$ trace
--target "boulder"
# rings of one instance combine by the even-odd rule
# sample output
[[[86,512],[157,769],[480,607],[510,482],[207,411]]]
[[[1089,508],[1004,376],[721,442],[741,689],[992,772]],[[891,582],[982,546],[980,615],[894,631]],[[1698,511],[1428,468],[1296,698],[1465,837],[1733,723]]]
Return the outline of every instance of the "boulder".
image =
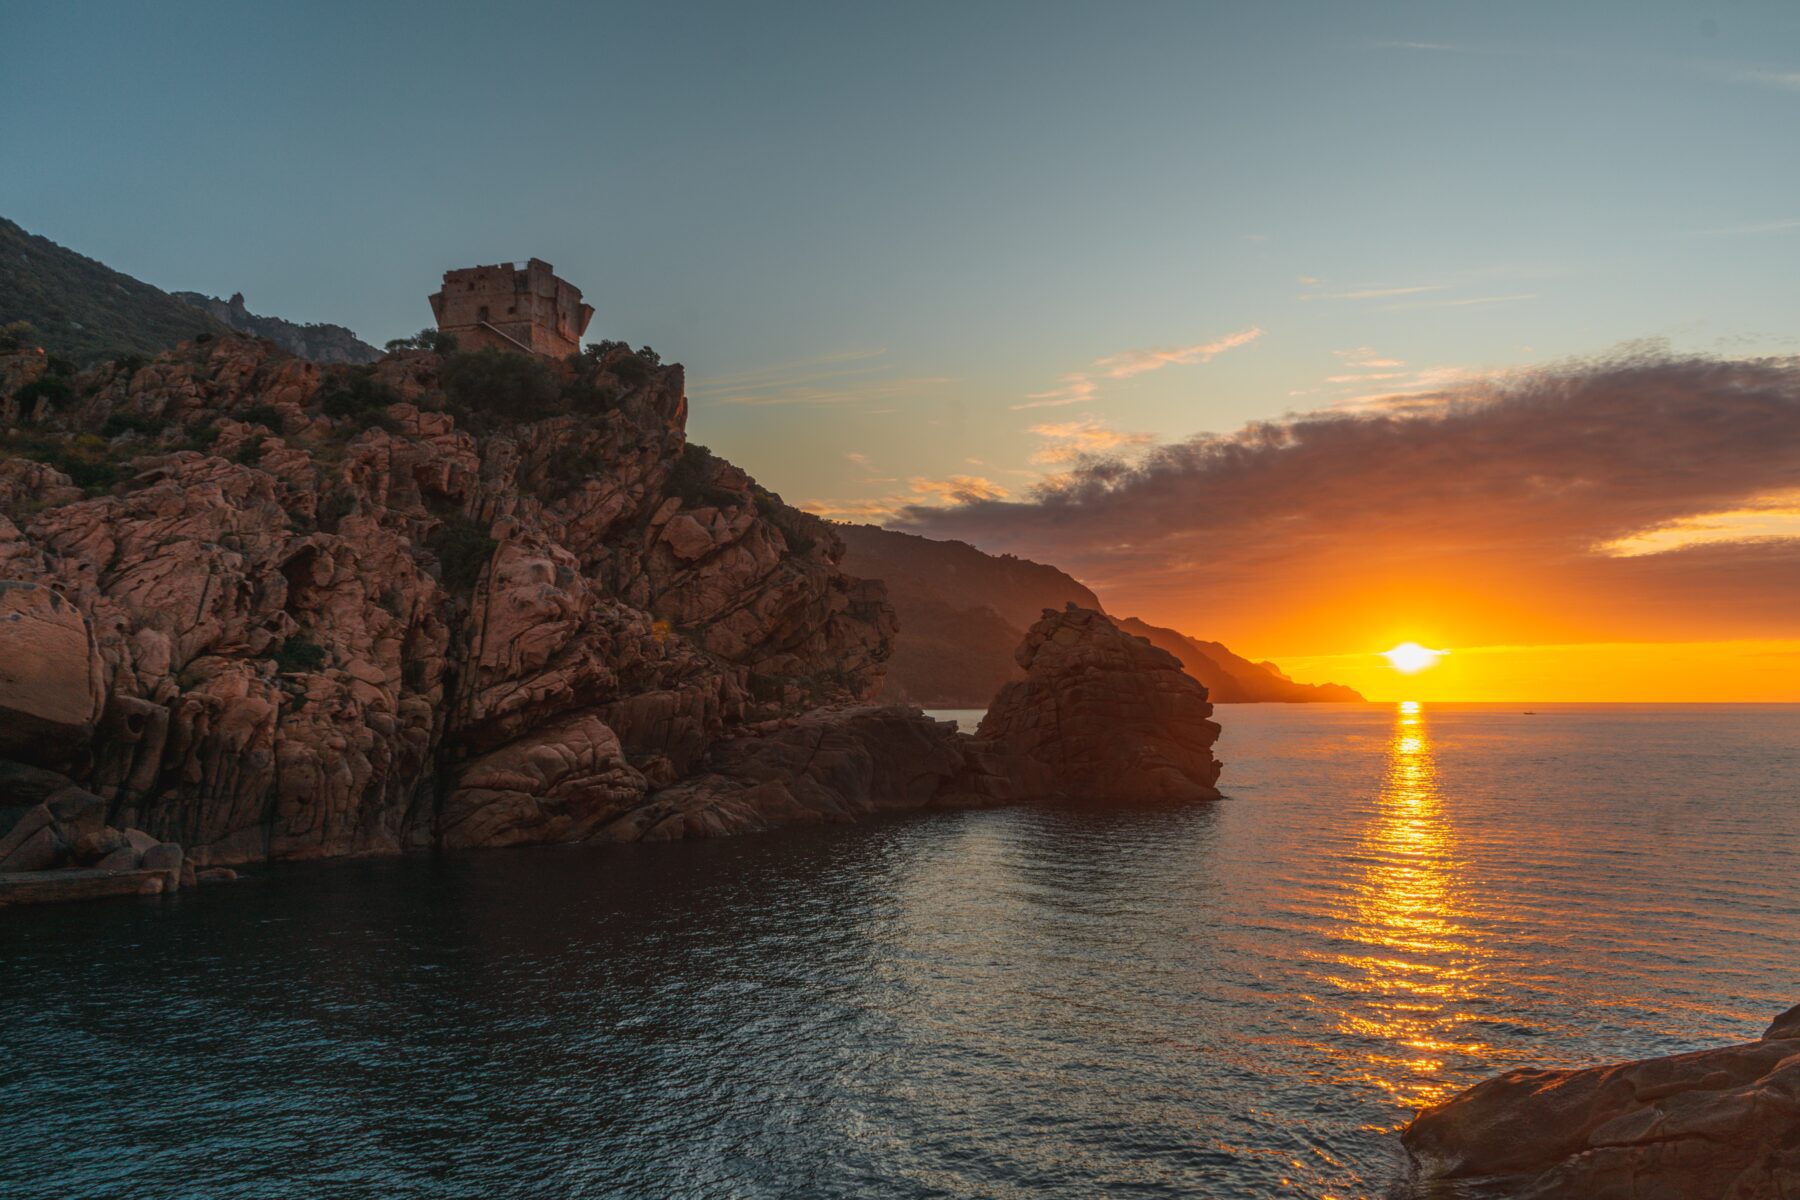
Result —
[[[989,749],[1024,760],[1027,766],[1017,772],[1034,790],[1080,801],[1136,803],[1217,800],[1216,783],[1221,766],[1211,752],[1219,733],[1205,687],[1186,673],[1174,656],[1118,629],[1103,613],[1070,604],[1064,611],[1046,609],[1015,655],[1028,678],[1003,686],[978,727],[975,738]]]
[[[1465,1194],[1568,1200],[1614,1197],[1624,1200],[1759,1200],[1800,1195],[1800,1011],[1800,1005],[1775,1020],[1758,1041],[1679,1055],[1573,1070],[1516,1070],[1489,1080],[1421,1113],[1402,1133],[1414,1195]]]
[[[164,871],[168,877],[167,890],[173,890],[179,887],[184,859],[182,848],[177,843],[165,842],[151,847],[142,853],[139,864],[142,870]]]
[[[89,834],[99,834],[105,827],[107,805],[101,798],[79,787],[70,786],[50,796],[45,802],[61,837],[72,844]]]
[[[235,870],[225,867],[212,867],[196,871],[196,882],[203,884],[223,883],[236,881],[239,876]]]
[[[90,739],[104,706],[104,675],[100,655],[88,621],[79,608],[54,589],[32,582],[0,579],[0,756],[39,766],[59,766],[68,762]]]
[[[0,861],[4,861],[21,845],[40,831],[52,825],[53,819],[48,807],[40,803],[26,807],[12,806],[0,810]]]
[[[109,871],[126,871],[139,869],[141,853],[128,845],[113,851],[93,864],[94,869]]]
[[[98,831],[83,833],[72,844],[72,855],[77,865],[88,866],[96,864],[121,850],[131,851],[130,844],[122,832],[111,827],[106,827]]]
[[[15,848],[0,859],[0,872],[30,872],[46,870],[58,865],[68,857],[68,848],[52,826],[44,825],[17,844]]]

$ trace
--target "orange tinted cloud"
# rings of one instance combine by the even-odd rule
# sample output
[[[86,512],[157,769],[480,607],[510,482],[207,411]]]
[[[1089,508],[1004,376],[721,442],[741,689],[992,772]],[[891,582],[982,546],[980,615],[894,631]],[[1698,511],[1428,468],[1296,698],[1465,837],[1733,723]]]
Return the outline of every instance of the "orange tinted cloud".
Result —
[[[1800,538],[1775,536],[1687,541],[1660,552],[1621,557],[1607,546],[1713,514],[1739,512],[1800,484],[1800,360],[1724,360],[1641,356],[1530,372],[1409,396],[1401,407],[1321,412],[1156,447],[1134,460],[1083,459],[1026,500],[980,500],[901,514],[907,528],[1057,563],[1100,591],[1112,608],[1273,653],[1331,653],[1417,640],[1434,646],[1800,637]]]

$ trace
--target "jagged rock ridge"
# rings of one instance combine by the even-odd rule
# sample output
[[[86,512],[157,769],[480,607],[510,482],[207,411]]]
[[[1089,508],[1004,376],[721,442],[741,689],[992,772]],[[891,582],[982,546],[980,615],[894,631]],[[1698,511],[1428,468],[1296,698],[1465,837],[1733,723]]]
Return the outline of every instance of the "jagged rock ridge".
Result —
[[[322,364],[369,364],[381,359],[383,352],[360,339],[347,327],[325,323],[297,323],[280,318],[253,314],[248,311],[242,293],[235,293],[228,301],[198,292],[176,291],[173,297],[203,312],[213,319],[239,332],[255,337],[265,337],[298,357]]]

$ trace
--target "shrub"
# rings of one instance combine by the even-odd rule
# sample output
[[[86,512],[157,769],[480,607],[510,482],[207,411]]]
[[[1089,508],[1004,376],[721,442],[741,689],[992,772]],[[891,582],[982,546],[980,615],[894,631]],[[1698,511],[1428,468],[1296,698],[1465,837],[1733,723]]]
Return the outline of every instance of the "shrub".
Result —
[[[158,434],[165,427],[165,423],[158,419],[145,417],[129,412],[115,412],[108,417],[101,430],[102,436],[110,439],[129,434],[149,437]]]
[[[190,450],[207,450],[217,442],[221,431],[217,425],[209,423],[188,430],[188,435],[179,448]]]
[[[247,407],[235,415],[238,420],[251,424],[260,425],[278,433],[283,427],[281,412],[270,404],[257,404]]]
[[[260,463],[262,453],[260,439],[252,437],[242,444],[232,457],[232,461],[240,465],[255,466]]]
[[[326,416],[334,418],[357,417],[367,413],[380,411],[399,400],[398,395],[389,387],[374,378],[373,373],[365,369],[347,374],[321,395],[319,403]]]
[[[106,439],[90,434],[76,436],[42,435],[14,433],[0,438],[0,455],[42,462],[68,475],[73,483],[82,488],[91,496],[109,489],[123,478],[124,471]]]
[[[680,497],[689,505],[723,507],[740,503],[743,497],[735,491],[719,486],[711,481],[715,458],[705,446],[690,442],[685,445],[681,456],[670,473],[665,487],[666,493]]]
[[[39,344],[39,336],[35,328],[29,321],[18,320],[0,326],[0,353],[12,352],[34,348]]]
[[[459,515],[448,520],[427,536],[426,544],[439,558],[443,583],[449,589],[459,592],[471,592],[479,581],[482,570],[492,556],[498,544],[488,533],[487,527],[465,516]]]
[[[548,363],[537,356],[493,349],[452,354],[445,359],[439,375],[450,403],[474,412],[485,412],[517,420],[530,420],[558,412],[563,385]]]
[[[47,374],[18,389],[13,398],[23,407],[33,406],[42,399],[51,410],[59,409],[73,394],[72,388],[64,379]]]
[[[454,335],[432,328],[427,328],[410,337],[393,339],[385,343],[385,349],[390,352],[409,350],[421,350],[434,351],[443,355],[455,353],[458,349],[459,343]]]
[[[274,661],[279,672],[285,674],[317,670],[325,664],[327,651],[316,643],[304,637],[296,635],[285,640],[274,654]]]

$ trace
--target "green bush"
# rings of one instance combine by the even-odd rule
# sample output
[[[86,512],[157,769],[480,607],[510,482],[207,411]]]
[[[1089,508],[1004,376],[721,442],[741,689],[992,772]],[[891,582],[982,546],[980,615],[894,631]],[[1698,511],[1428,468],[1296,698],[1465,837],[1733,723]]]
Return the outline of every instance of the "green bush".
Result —
[[[516,420],[532,420],[561,411],[562,383],[550,365],[538,356],[493,349],[454,353],[445,359],[439,374],[450,404],[475,413],[487,413]]]
[[[0,326],[0,353],[13,352],[35,348],[39,345],[40,339],[35,327],[28,321],[16,320]]]
[[[315,671],[324,665],[327,657],[326,649],[304,637],[296,635],[285,640],[275,653],[274,658],[278,671],[284,674]]]
[[[491,558],[498,544],[488,533],[487,527],[465,516],[459,515],[448,520],[427,536],[426,545],[439,557],[443,584],[455,592],[471,592],[479,581],[482,570]]]

